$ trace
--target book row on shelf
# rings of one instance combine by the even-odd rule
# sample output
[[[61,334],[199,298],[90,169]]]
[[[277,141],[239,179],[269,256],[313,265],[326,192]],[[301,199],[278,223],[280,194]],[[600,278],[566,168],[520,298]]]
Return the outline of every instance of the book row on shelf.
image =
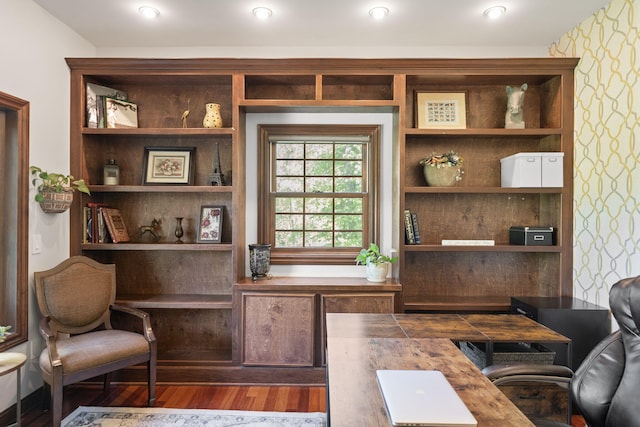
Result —
[[[405,237],[405,244],[411,245],[422,244],[419,222],[418,221],[417,214],[406,208],[404,211]]]
[[[83,239],[83,243],[118,243],[131,241],[120,210],[100,203],[89,203],[83,209],[83,229],[82,233]]]

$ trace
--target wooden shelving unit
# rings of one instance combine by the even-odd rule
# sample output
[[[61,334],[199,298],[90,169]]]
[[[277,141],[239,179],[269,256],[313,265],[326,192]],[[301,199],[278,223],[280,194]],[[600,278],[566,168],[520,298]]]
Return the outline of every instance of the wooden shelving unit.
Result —
[[[71,82],[71,174],[86,179],[93,195],[78,194],[71,211],[71,255],[82,254],[117,266],[118,302],[146,309],[150,313],[159,344],[159,379],[163,381],[260,382],[279,381],[272,374],[278,371],[289,382],[312,382],[324,377],[316,363],[305,375],[305,368],[243,367],[243,348],[252,345],[242,333],[241,291],[247,289],[244,271],[247,248],[245,236],[245,114],[249,112],[386,112],[395,115],[395,165],[400,181],[393,184],[399,193],[398,219],[406,208],[418,212],[424,244],[412,246],[399,242],[401,295],[394,287],[394,309],[422,311],[506,311],[511,295],[561,296],[571,294],[573,78],[574,59],[492,59],[480,60],[378,59],[148,59],[70,58]],[[564,153],[564,184],[563,188],[501,189],[499,158],[522,151],[555,151]],[[138,129],[97,129],[85,127],[85,84],[96,83],[128,92],[128,99],[138,105]],[[467,98],[467,129],[450,130],[416,129],[414,95],[416,91],[466,92]],[[195,147],[195,178],[192,186],[143,185],[144,147]],[[108,244],[82,243],[82,207],[89,202],[104,203],[120,209],[133,241],[129,243]],[[465,179],[454,188],[427,188],[417,163],[424,154],[454,149],[464,156]],[[507,244],[509,225],[552,225],[558,228],[558,245],[549,247],[520,247]],[[196,244],[199,209],[206,205],[224,206],[222,244]],[[526,129],[504,130],[505,85],[518,85],[528,83],[525,106]],[[221,103],[223,129],[203,129],[202,120],[206,102]],[[495,247],[445,247],[438,244],[442,238],[495,238]],[[137,229],[155,219],[162,220],[162,240],[152,243],[136,238]],[[120,186],[102,185],[102,166],[113,156],[121,167]],[[214,187],[207,182],[217,144],[226,185]],[[184,244],[174,244],[175,217],[184,217]],[[404,236],[403,223],[390,224],[396,236]],[[188,127],[183,129],[180,115],[189,108]],[[378,294],[369,285],[362,296]],[[295,285],[295,292],[305,293],[304,284]],[[358,286],[349,288],[348,295],[358,294]],[[268,290],[277,295],[279,287]]]

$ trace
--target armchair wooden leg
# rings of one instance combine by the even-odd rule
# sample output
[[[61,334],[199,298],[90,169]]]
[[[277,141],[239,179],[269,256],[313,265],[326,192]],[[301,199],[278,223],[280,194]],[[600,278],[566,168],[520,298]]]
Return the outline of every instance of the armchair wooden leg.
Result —
[[[156,395],[156,360],[152,359],[147,363],[148,377],[148,406],[151,407],[155,405]]]
[[[53,384],[51,387],[52,393],[51,397],[52,413],[52,427],[60,427],[62,419],[63,395],[63,387],[61,383],[57,384]]]
[[[109,391],[110,387],[111,380],[112,376],[112,373],[106,373],[104,377],[103,390],[105,393]]]

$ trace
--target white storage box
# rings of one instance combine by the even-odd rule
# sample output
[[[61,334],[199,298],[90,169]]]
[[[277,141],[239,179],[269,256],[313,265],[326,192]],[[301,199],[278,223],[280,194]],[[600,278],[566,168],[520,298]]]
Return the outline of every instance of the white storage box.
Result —
[[[535,153],[518,153],[501,159],[501,187],[523,188],[534,187],[563,187],[563,162],[562,160],[564,153],[556,152],[548,152],[542,153],[539,152]]]
[[[542,187],[563,187],[563,159],[564,153],[554,152],[547,153],[541,153],[542,179]]]

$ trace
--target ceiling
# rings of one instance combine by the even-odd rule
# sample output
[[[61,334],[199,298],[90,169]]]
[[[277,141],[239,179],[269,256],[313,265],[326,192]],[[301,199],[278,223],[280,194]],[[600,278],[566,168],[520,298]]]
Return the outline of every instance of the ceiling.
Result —
[[[33,0],[40,6],[85,38],[97,48],[114,47],[281,46],[338,46],[342,47],[419,46],[465,46],[469,47],[524,46],[548,46],[565,33],[609,3],[610,0]],[[492,21],[483,16],[484,9],[497,4],[504,5],[508,12],[498,20]],[[160,17],[152,21],[143,19],[137,11],[141,5],[155,6],[161,13]],[[272,18],[264,21],[259,20],[250,12],[257,6],[268,6],[273,12]],[[390,12],[384,20],[378,21],[369,16],[368,10],[374,6],[386,6]]]

